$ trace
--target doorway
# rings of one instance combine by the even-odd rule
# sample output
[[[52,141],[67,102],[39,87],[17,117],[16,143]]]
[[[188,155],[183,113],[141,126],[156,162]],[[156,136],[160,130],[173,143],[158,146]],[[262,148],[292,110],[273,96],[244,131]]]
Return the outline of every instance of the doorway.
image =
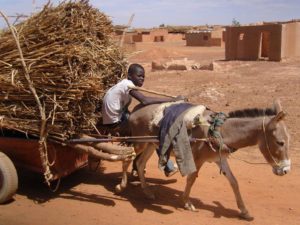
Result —
[[[260,59],[264,59],[268,60],[269,59],[270,43],[270,32],[268,31],[262,31],[260,35],[260,45],[259,54],[258,58]]]

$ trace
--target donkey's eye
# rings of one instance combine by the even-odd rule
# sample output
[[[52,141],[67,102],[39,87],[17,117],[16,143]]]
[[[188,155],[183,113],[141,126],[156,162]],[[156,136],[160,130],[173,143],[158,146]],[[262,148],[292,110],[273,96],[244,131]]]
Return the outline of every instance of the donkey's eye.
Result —
[[[276,143],[280,146],[284,146],[284,142],[282,141],[276,141]]]

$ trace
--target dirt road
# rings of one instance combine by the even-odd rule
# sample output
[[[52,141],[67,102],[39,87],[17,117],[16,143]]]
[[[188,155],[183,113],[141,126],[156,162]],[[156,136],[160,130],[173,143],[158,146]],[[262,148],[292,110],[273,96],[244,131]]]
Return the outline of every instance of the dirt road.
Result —
[[[219,172],[218,168],[213,164],[205,164],[200,173],[191,194],[192,200],[198,212],[190,212],[183,209],[180,202],[180,197],[186,180],[177,174],[170,178],[165,178],[163,173],[157,167],[157,158],[154,154],[147,166],[147,179],[156,195],[156,200],[149,201],[145,199],[138,182],[132,179],[127,190],[120,195],[114,195],[114,187],[120,180],[121,163],[104,162],[96,172],[85,170],[78,171],[62,180],[59,192],[51,193],[43,183],[42,178],[38,175],[19,170],[20,186],[14,201],[0,207],[0,225],[75,225],[79,224],[124,225],[155,225],[159,224],[182,225],[186,224],[241,225],[295,225],[300,224],[300,138],[300,103],[299,99],[300,89],[300,59],[291,59],[280,62],[257,61],[257,62],[242,61],[224,62],[224,49],[218,48],[185,47],[183,42],[171,43],[141,44],[137,46],[138,53],[131,56],[130,61],[142,63],[147,70],[145,88],[168,93],[174,95],[180,94],[188,97],[191,102],[206,105],[216,111],[228,112],[237,109],[271,106],[274,99],[278,97],[288,114],[286,121],[291,137],[291,145],[290,154],[292,161],[292,170],[287,176],[279,177],[274,175],[270,167],[263,158],[257,147],[242,149],[232,155],[229,162],[238,181],[246,206],[255,220],[250,222],[238,219],[238,212],[233,193],[227,181]],[[200,63],[205,64],[215,60],[215,71],[166,72],[150,72],[151,59],[166,61],[185,57],[195,60]]]

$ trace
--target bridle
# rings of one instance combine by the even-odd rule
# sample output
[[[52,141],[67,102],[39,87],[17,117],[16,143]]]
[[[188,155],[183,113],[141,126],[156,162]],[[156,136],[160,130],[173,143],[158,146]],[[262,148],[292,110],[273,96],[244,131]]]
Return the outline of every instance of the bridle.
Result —
[[[262,123],[262,125],[264,136],[265,141],[268,152],[271,158],[276,165],[276,166],[280,167],[281,165],[281,163],[277,161],[273,155],[272,154],[270,149],[269,144],[266,133],[265,120],[265,115],[264,115]]]

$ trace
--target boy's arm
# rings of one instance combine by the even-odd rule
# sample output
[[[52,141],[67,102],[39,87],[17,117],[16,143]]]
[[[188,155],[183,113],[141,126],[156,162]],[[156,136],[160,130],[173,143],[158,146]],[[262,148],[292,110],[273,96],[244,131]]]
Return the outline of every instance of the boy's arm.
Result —
[[[132,90],[129,92],[131,96],[137,99],[141,104],[146,105],[160,103],[168,102],[172,102],[180,100],[184,100],[186,99],[182,96],[178,96],[174,98],[170,97],[166,97],[160,98],[162,97],[156,97],[146,96],[144,95],[140,92],[136,90]]]

